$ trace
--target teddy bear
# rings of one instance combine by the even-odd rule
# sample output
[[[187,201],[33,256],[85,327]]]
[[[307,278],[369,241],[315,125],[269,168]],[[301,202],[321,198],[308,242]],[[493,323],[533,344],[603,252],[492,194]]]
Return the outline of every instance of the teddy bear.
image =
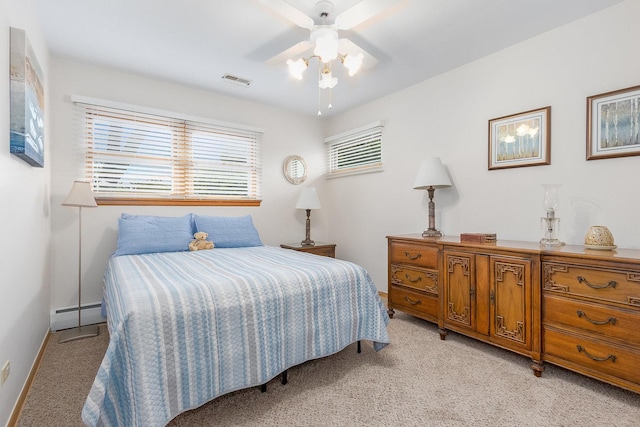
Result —
[[[194,251],[208,249],[213,249],[214,245],[212,241],[207,241],[208,233],[204,232],[197,232],[193,234],[195,239],[190,242],[189,247],[189,251]]]

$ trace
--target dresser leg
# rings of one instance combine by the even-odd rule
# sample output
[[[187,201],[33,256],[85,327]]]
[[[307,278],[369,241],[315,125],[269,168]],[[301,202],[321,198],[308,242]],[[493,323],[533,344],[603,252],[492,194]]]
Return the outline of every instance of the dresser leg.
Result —
[[[389,308],[387,311],[387,312],[389,316],[389,318],[393,318],[393,316],[395,312],[392,308]]]
[[[446,336],[448,333],[447,329],[439,328],[440,339],[443,340],[445,340]]]
[[[537,377],[541,377],[544,370],[544,367],[542,363],[540,362],[533,361],[531,368],[532,369],[535,376]]]

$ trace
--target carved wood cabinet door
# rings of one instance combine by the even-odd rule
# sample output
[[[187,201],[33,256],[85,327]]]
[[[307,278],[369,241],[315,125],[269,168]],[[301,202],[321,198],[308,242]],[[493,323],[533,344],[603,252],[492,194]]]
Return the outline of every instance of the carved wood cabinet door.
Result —
[[[475,330],[476,324],[476,291],[475,268],[475,255],[462,252],[444,251],[444,311],[445,323],[454,324],[459,327],[467,328],[471,330]]]
[[[493,341],[505,341],[501,344],[511,347],[516,346],[531,349],[531,315],[530,311],[532,294],[531,283],[531,260],[496,256],[491,256],[490,267],[491,288],[490,293],[490,334]]]

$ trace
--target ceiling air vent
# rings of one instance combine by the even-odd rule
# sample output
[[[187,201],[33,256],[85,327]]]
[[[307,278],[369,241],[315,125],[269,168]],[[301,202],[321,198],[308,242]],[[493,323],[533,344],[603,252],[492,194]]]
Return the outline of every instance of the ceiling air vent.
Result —
[[[222,76],[222,80],[228,83],[247,88],[251,85],[251,80],[246,79],[235,76],[228,74],[226,74]]]

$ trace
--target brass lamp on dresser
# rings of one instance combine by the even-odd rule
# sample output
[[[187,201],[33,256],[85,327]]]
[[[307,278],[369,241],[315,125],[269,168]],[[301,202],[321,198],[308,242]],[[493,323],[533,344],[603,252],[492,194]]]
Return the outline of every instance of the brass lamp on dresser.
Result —
[[[531,357],[534,375],[541,376],[545,362],[554,364],[640,394],[640,250],[620,249],[605,251],[570,245],[546,247],[534,242],[500,241],[489,243],[462,242],[456,237],[429,238],[416,235],[388,236],[388,310],[391,318],[396,309],[438,324],[442,340],[449,330]]]

